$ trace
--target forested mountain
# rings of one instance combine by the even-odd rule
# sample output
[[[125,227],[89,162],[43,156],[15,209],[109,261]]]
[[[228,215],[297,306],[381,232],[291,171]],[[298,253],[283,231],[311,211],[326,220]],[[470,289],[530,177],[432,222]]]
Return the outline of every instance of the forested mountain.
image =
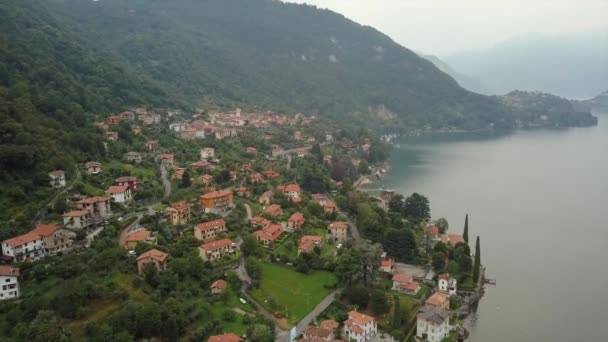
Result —
[[[76,160],[83,161],[100,155],[104,152],[101,137],[92,126],[90,118],[92,114],[121,109],[126,105],[139,104],[160,105],[170,103],[175,97],[170,96],[150,79],[132,72],[114,62],[111,56],[96,50],[83,39],[61,26],[36,1],[2,1],[0,5],[0,86],[0,185],[0,208],[6,203],[20,203],[45,194],[39,193],[40,185],[48,185],[48,171],[61,167],[70,173]],[[14,217],[20,213],[4,213]]]
[[[386,108],[399,119],[385,124],[393,129],[396,121],[402,127],[419,127],[473,129],[485,128],[494,123],[495,127],[510,128],[514,126],[513,112],[503,106],[498,99],[472,93],[460,87],[451,77],[440,71],[431,63],[372,28],[359,25],[333,12],[305,5],[287,4],[270,0],[223,0],[133,1],[107,0],[101,1],[51,0],[45,2],[54,16],[80,33],[98,48],[115,54],[140,73],[149,75],[174,92],[182,94],[198,105],[253,106],[280,111],[305,111],[345,119],[368,125],[380,125],[382,120],[369,120],[368,110],[379,107]]]

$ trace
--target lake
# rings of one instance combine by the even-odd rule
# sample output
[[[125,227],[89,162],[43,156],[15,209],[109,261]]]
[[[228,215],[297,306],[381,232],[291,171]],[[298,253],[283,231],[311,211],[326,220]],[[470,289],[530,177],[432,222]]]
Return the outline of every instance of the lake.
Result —
[[[608,114],[596,114],[601,119],[598,127],[562,130],[523,131],[499,138],[464,137],[418,138],[404,140],[394,149],[388,174],[382,181],[384,185],[407,195],[416,191],[429,197],[433,218],[445,217],[450,223],[449,231],[462,234],[465,213],[469,213],[469,234],[473,250],[476,235],[481,238],[481,261],[487,267],[486,276],[497,279],[497,286],[486,286],[487,291],[476,312],[467,319],[466,326],[471,334],[468,342],[500,341],[608,341]]]

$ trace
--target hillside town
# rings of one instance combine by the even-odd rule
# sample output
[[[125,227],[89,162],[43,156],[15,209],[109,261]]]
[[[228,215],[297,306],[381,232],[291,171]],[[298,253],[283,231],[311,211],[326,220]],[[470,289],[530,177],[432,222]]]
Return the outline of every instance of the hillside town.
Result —
[[[468,216],[463,235],[450,232],[445,219],[431,221],[427,199],[417,193],[407,198],[386,189],[375,195],[360,187],[362,180],[374,179],[384,166],[383,143],[363,131],[353,134],[304,114],[247,113],[237,108],[234,112],[186,114],[178,110],[152,110],[136,108],[102,118],[96,125],[105,138],[106,160],[87,160],[69,170],[48,170],[49,186],[58,194],[50,206],[62,208],[59,214],[43,212],[29,230],[2,241],[0,275],[1,301],[15,301],[35,295],[30,288],[37,262],[60,260],[93,248],[101,249],[99,239],[113,240],[131,266],[126,275],[139,288],[126,287],[128,292],[160,291],[165,273],[181,274],[194,255],[200,268],[188,272],[204,272],[213,277],[199,296],[223,313],[213,316],[221,325],[222,334],[202,334],[207,341],[263,341],[258,330],[270,329],[272,341],[455,341],[467,337],[461,319],[468,314],[470,306],[481,297],[484,277],[477,258],[473,265],[468,236]],[[394,229],[384,232],[386,239],[374,236],[375,220],[393,221]],[[416,201],[416,211],[407,206]],[[256,324],[255,316],[265,320]]]

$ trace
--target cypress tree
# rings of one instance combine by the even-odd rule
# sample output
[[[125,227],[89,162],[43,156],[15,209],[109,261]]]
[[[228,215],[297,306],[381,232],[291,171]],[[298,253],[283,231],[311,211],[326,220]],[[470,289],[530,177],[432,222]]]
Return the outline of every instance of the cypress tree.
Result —
[[[395,301],[394,305],[392,321],[392,330],[396,330],[400,328],[402,323],[402,317],[403,315],[400,306],[400,301],[398,296],[394,296],[394,301]]]
[[[477,236],[475,250],[475,257],[473,271],[473,277],[475,282],[479,281],[480,271],[480,240],[479,236]]]
[[[468,244],[469,240],[468,233],[468,215],[467,213],[465,217],[465,221],[464,228],[463,237],[466,243]]]

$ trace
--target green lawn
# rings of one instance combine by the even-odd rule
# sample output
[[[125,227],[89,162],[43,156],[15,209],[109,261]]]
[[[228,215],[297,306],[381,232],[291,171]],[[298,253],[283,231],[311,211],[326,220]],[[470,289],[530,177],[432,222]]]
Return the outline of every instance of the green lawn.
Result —
[[[113,160],[109,162],[103,164],[104,169],[109,169],[111,168],[121,170],[126,170],[130,171],[131,175],[138,177],[138,179],[143,180],[149,181],[157,179],[156,172],[154,168],[150,168],[138,166],[128,163],[124,163],[117,160]]]
[[[289,268],[271,264],[262,264],[262,279],[259,288],[253,290],[251,293],[257,301],[271,311],[277,311],[285,315],[291,324],[296,323],[312,310],[325,297],[332,291],[324,286],[333,286],[336,281],[335,276],[328,272],[317,271],[306,274],[299,273]]]

